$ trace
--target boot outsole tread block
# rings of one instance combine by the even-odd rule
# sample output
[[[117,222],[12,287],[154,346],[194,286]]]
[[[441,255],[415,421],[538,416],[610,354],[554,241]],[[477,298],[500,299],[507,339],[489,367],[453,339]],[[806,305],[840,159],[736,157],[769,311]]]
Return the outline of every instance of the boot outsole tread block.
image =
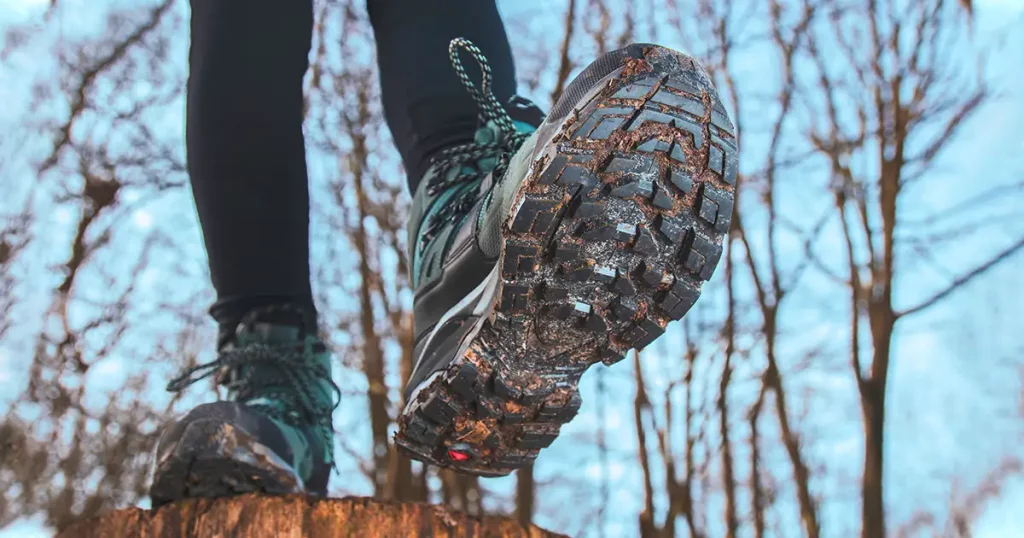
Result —
[[[562,126],[551,143],[554,150],[538,158],[520,187],[520,199],[503,230],[501,289],[495,310],[462,357],[456,359],[424,388],[401,416],[396,441],[401,450],[415,459],[482,476],[503,476],[533,461],[558,435],[559,427],[576,417],[582,403],[577,384],[584,371],[595,363],[615,364],[631,349],[641,350],[663,334],[668,323],[682,318],[698,299],[702,283],[710,279],[722,255],[722,241],[730,226],[737,169],[737,148],[733,128],[706,74],[688,56],[651,46],[641,66],[617,70]]]
[[[269,448],[256,448],[258,442],[247,434],[220,421],[210,420],[189,424],[182,437],[156,467],[149,493],[154,508],[177,500],[189,498],[217,498],[249,493],[261,493],[275,495],[301,493],[304,489],[301,479],[285,464],[265,455],[272,453]]]

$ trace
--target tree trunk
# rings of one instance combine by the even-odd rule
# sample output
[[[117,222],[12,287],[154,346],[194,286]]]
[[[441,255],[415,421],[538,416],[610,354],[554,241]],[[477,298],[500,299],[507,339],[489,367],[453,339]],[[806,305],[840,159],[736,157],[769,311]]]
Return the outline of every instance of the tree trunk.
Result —
[[[865,456],[862,481],[863,496],[862,511],[862,538],[880,538],[885,536],[885,520],[883,490],[883,454],[884,408],[884,389],[880,397],[874,396],[880,387],[873,382],[865,387],[870,396],[866,396],[862,401],[865,437]]]
[[[638,444],[638,454],[644,482],[644,507],[639,517],[639,527],[641,537],[646,538],[653,537],[659,534],[654,522],[653,485],[653,480],[649,458],[647,453],[646,434],[643,418],[644,410],[650,408],[638,352],[634,352],[634,364],[637,393],[634,404],[634,415]]]
[[[442,486],[442,497],[446,505],[473,515],[481,513],[480,491],[477,477],[459,473],[451,469],[439,469]]]
[[[388,434],[387,429],[390,423],[388,412],[388,396],[384,376],[384,361],[380,338],[375,329],[374,312],[370,281],[376,277],[369,264],[369,254],[364,221],[366,217],[365,196],[363,189],[362,164],[354,164],[353,176],[356,192],[359,220],[354,238],[356,249],[360,256],[359,270],[363,282],[359,290],[363,344],[363,369],[367,379],[369,405],[373,443],[374,477],[375,495],[380,496],[384,494],[387,488],[388,452]],[[354,155],[365,155],[365,138],[352,135],[356,146]]]
[[[815,502],[810,492],[810,474],[801,452],[800,439],[790,424],[786,392],[777,363],[775,341],[777,334],[776,322],[778,311],[777,306],[764,310],[765,322],[764,333],[766,337],[766,348],[768,366],[764,375],[764,384],[774,392],[776,413],[778,418],[781,437],[793,469],[793,477],[796,489],[801,521],[805,534],[809,538],[818,538],[820,531]]]
[[[522,525],[526,526],[530,524],[534,510],[535,496],[534,464],[532,463],[527,466],[520,469],[517,473],[516,506],[516,519]]]
[[[754,538],[764,538],[766,529],[765,514],[765,496],[764,487],[761,481],[760,437],[759,422],[766,393],[766,387],[762,386],[762,390],[750,411],[749,419],[750,431],[750,470],[752,518]]]
[[[735,480],[731,439],[729,433],[728,406],[728,388],[731,378],[731,358],[728,351],[720,383],[717,405],[718,409],[721,441],[722,445],[721,452],[723,487],[725,491],[725,538],[735,538],[739,525],[739,519],[737,514],[736,493],[736,484]]]
[[[419,476],[414,475],[412,468],[412,461],[408,458],[399,454],[398,450],[393,444],[389,444],[389,474],[387,478],[389,486],[385,498],[402,501],[423,502],[427,501],[427,490],[423,481],[426,471],[424,465]],[[402,354],[400,362],[401,387],[407,383],[413,368],[413,325],[411,313],[407,312],[402,316],[401,336]],[[399,405],[405,406],[404,397]]]
[[[892,335],[895,319],[887,308],[878,321],[873,320],[874,357],[871,377],[864,382],[861,397],[861,402],[865,435],[865,456],[862,481],[862,538],[884,538],[886,534],[883,479],[885,410],[887,378]]]

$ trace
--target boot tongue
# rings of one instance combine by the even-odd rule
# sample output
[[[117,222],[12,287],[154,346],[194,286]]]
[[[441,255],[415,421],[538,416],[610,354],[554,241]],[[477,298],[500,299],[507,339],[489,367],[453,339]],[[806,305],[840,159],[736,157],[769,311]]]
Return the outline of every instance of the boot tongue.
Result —
[[[477,130],[474,137],[474,142],[479,145],[485,145],[499,141],[506,135],[493,120],[488,122]],[[492,157],[486,157],[477,161],[477,167],[485,172],[490,172],[497,165],[497,156]],[[517,132],[527,134],[532,133],[537,130],[535,126],[525,121],[514,121],[513,123]]]
[[[284,354],[301,353],[303,342],[299,339],[300,331],[298,326],[261,321],[254,321],[239,326],[229,347],[240,349],[253,345],[268,346],[278,349],[282,354],[282,363],[245,364],[236,366],[233,371],[227,373],[226,379],[235,379],[245,377],[250,377],[256,390],[254,394],[249,394],[248,398],[259,398],[264,391],[285,387],[280,369],[291,367],[283,361]],[[235,399],[235,395],[231,394],[231,399]]]
[[[476,145],[483,146],[500,141],[506,135],[493,120],[487,122],[475,131],[473,141]],[[447,171],[447,177],[450,179],[461,173],[468,173],[481,172],[485,175],[493,169],[497,163],[497,155],[482,158],[476,161],[474,166],[464,166],[461,168],[453,168]],[[529,134],[536,131],[536,127],[529,122],[517,120],[513,122],[517,132]],[[437,197],[442,196],[443,192],[434,196]]]
[[[483,145],[498,141],[504,134],[492,119],[475,131],[474,142],[479,145]],[[520,120],[514,120],[513,125],[518,133],[530,134],[536,131],[537,127],[529,122]]]
[[[433,167],[425,174],[415,195],[410,222],[416,224],[408,226],[408,242],[409,256],[412,262],[409,266],[410,275],[414,286],[418,286],[421,270],[422,244],[419,238],[424,223],[444,208],[446,203],[468,188],[474,188],[480,191],[488,191],[495,180],[489,174],[497,164],[498,156],[496,151],[493,156],[483,157],[471,165],[465,165],[461,168],[452,168],[446,171],[446,179],[450,181],[461,173],[470,174],[478,172],[483,179],[480,184],[468,187],[465,185],[453,186],[432,195],[426,187],[437,173],[437,166]],[[473,143],[480,147],[500,141],[505,134],[492,119],[479,127],[474,134]],[[519,133],[533,133],[541,121],[513,119],[513,125]]]
[[[240,346],[258,343],[274,346],[278,345],[301,344],[301,332],[300,327],[294,325],[261,321],[257,321],[245,326],[236,333],[236,344]]]
[[[324,344],[317,336],[314,329],[308,328],[300,313],[275,313],[266,314],[261,313],[239,325],[232,343],[232,347],[241,348],[250,345],[260,345],[275,348],[280,355],[281,362],[237,366],[233,372],[227,374],[227,379],[250,376],[253,391],[246,397],[247,402],[278,407],[277,402],[270,402],[264,397],[282,390],[287,391],[302,390],[289,384],[281,369],[319,367],[329,377],[312,379],[309,387],[320,405],[332,408],[334,396],[329,378],[331,370],[330,356]],[[303,365],[292,361],[295,356],[302,356]]]
[[[279,308],[269,307],[264,309],[254,310],[240,320],[234,331],[234,343],[238,346],[243,346],[249,344],[263,344],[272,346],[302,343],[306,334],[315,333],[316,329],[314,319],[301,310],[290,308]]]
[[[481,146],[493,143],[499,141],[503,134],[497,126],[492,121],[477,129],[473,140],[476,144]],[[476,161],[477,168],[486,173],[493,169],[497,161],[496,157],[486,157]]]

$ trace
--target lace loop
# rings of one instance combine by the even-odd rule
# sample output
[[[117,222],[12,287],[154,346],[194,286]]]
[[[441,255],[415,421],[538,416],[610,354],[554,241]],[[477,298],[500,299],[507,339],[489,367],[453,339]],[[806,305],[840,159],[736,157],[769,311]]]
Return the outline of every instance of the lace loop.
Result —
[[[491,90],[492,74],[489,63],[486,57],[478,47],[467,39],[459,37],[452,40],[449,45],[449,59],[461,82],[480,107],[480,113],[479,117],[482,122],[491,119],[496,122],[501,131],[514,133],[515,129],[513,121],[499,102]],[[472,82],[462,62],[461,55],[462,50],[468,52],[476,61],[481,71],[481,84],[479,88]]]

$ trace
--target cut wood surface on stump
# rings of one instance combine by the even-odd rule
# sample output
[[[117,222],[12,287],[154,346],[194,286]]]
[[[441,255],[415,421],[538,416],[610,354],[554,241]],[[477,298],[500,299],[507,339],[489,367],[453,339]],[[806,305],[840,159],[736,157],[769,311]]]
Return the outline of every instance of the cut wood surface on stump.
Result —
[[[525,528],[511,518],[491,516],[474,517],[442,507],[427,504],[382,502],[366,498],[316,499],[299,496],[278,496],[243,495],[237,497],[217,499],[193,499],[170,504],[155,510],[132,508],[113,511],[96,518],[76,522],[59,533],[56,538],[152,538],[205,537],[232,538],[437,537],[517,537],[542,538],[563,536],[532,526]]]

